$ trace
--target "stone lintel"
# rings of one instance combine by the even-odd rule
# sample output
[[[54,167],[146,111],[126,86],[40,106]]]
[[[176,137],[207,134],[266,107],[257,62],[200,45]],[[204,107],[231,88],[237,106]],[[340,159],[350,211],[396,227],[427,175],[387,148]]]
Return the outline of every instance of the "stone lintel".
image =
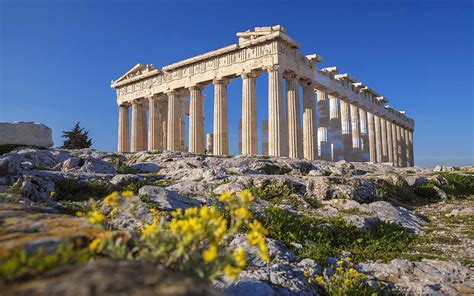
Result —
[[[349,82],[353,83],[357,81],[355,77],[350,75],[351,74],[345,73],[343,74],[338,74],[334,76],[336,78],[334,79],[341,80],[345,80]]]

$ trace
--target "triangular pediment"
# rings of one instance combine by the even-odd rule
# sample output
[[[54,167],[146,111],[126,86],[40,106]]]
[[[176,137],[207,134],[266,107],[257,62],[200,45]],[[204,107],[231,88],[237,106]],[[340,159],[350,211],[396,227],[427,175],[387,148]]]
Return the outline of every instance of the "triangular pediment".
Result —
[[[123,75],[119,78],[112,82],[115,84],[129,79],[147,73],[157,69],[151,64],[143,64],[139,63],[133,67]]]

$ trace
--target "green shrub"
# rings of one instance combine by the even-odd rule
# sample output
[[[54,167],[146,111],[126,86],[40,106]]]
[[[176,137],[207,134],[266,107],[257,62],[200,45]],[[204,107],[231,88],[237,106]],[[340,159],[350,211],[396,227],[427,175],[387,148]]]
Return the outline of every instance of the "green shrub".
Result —
[[[87,200],[90,198],[104,197],[112,192],[112,188],[108,183],[97,180],[87,181],[78,181],[72,178],[66,178],[54,182],[55,186],[57,199],[62,200],[82,201]]]
[[[126,164],[123,158],[117,155],[116,155],[113,162],[115,167],[116,173],[119,174],[135,174],[136,172],[136,171]]]
[[[419,199],[411,187],[408,186],[403,178],[399,177],[395,181],[387,180],[378,180],[378,184],[377,193],[382,197],[389,200],[393,200],[405,202],[413,202]]]
[[[284,183],[276,180],[265,180],[261,186],[257,187],[247,183],[247,187],[255,197],[275,203],[279,203],[284,199],[297,192],[295,188]]]
[[[8,254],[0,257],[0,278],[9,281],[26,278],[42,273],[51,269],[73,264],[85,262],[89,259],[89,253],[87,249],[75,250],[73,243],[65,243],[60,245],[56,251],[48,255],[43,248],[38,250],[33,254],[29,255],[24,251],[19,249],[14,250],[11,254]]]
[[[473,176],[467,175],[463,175],[455,173],[450,173],[446,172],[439,174],[448,181],[448,185],[442,185],[442,189],[446,191],[447,194],[457,197],[466,197],[474,194],[474,185]]]

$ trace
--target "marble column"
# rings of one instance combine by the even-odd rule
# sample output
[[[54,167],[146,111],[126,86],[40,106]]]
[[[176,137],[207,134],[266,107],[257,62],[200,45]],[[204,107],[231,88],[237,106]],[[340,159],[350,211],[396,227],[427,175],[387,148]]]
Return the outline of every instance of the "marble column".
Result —
[[[206,136],[206,153],[212,155],[213,153],[213,135],[212,133],[208,133]]]
[[[393,140],[392,131],[392,126],[390,121],[389,120],[385,120],[386,129],[387,137],[387,146],[388,158],[388,162],[393,164],[394,163],[393,150],[393,145],[392,138]]]
[[[179,137],[180,133],[179,118],[179,95],[176,91],[172,91],[168,93],[168,103],[167,126],[167,150],[172,151],[179,151],[180,145],[180,141]]]
[[[279,65],[274,65],[267,68],[269,82],[268,83],[268,133],[269,137],[268,142],[268,152],[270,156],[286,156],[284,151],[287,151],[287,141],[284,137],[284,125],[285,121],[284,116],[284,108],[283,83],[282,70]]]
[[[399,161],[398,163],[399,157],[398,147],[397,136],[397,129],[396,125],[392,122],[389,124],[391,125],[392,137],[392,141],[393,159],[393,165],[395,166],[399,166]]]
[[[376,137],[374,117],[373,113],[367,111],[368,129],[369,150],[369,156],[370,154],[369,160],[374,163],[377,162],[376,154]]]
[[[139,118],[139,127],[140,131],[138,134],[140,145],[139,151],[146,151],[147,149],[148,144],[147,125],[147,102],[142,102],[141,107],[139,110],[140,115]]]
[[[402,167],[407,167],[407,150],[405,133],[405,129],[404,127],[400,127],[401,139],[402,154],[401,152],[402,160]]]
[[[400,126],[396,124],[395,126],[396,128],[396,134],[397,152],[397,165],[398,167],[402,167],[403,166],[402,153],[403,153],[401,137],[401,130]]]
[[[252,73],[244,73],[241,75],[242,79],[242,155],[254,155],[258,153],[257,117],[256,90],[256,75]]]
[[[213,135],[214,139],[213,155],[229,155],[228,134],[228,122],[227,99],[227,87],[228,79],[216,79],[213,81],[214,87],[214,131]]]
[[[148,151],[159,151],[163,148],[161,146],[162,140],[161,134],[162,128],[162,124],[160,120],[160,106],[158,103],[158,97],[153,96],[148,99],[149,112],[148,119]]]
[[[352,135],[352,161],[362,161],[362,145],[360,133],[360,127],[359,110],[358,106],[354,105],[355,104],[350,104],[351,125]]]
[[[414,155],[413,138],[413,131],[409,131],[408,136],[409,141],[409,145],[408,150],[409,148],[410,152],[409,166],[412,167],[414,166]]]
[[[318,132],[317,136],[318,142],[318,155],[320,159],[325,160],[331,160],[331,146],[329,140],[328,134],[329,122],[329,102],[328,95],[325,91],[317,90],[317,103],[318,107],[317,112],[318,112],[317,116],[318,120]]]
[[[268,155],[268,120],[262,120],[262,155]]]
[[[204,139],[204,127],[203,104],[202,87],[198,86],[194,86],[189,89],[190,93],[190,99],[189,122],[189,152],[201,154],[205,154]]]
[[[404,129],[405,135],[405,141],[406,159],[406,165],[407,167],[411,166],[411,160],[410,162],[411,157],[410,144],[409,136],[409,132],[408,129]]]
[[[132,143],[131,148],[132,152],[144,151],[146,148],[146,124],[145,120],[146,114],[144,111],[143,103],[138,100],[134,100],[132,103]]]
[[[167,150],[167,123],[168,109],[168,105],[167,100],[164,100],[160,102],[160,110],[161,122],[162,126],[161,129],[162,139],[161,144],[162,150]]]
[[[339,99],[333,95],[329,94],[329,99],[330,121],[330,125],[329,129],[330,131],[331,153],[331,161],[339,161],[343,159],[342,146],[342,141],[340,109]]]
[[[382,154],[382,162],[388,162],[388,146],[386,124],[386,120],[382,117],[380,117],[381,131],[381,136]]]
[[[182,95],[180,95],[179,98],[179,151],[186,151],[186,147],[185,142],[186,138],[185,115],[186,117],[185,110],[186,98]]]
[[[341,120],[341,129],[343,148],[343,158],[347,161],[352,161],[352,138],[351,123],[351,119],[349,103],[346,100],[342,99],[340,100]]]
[[[288,134],[288,156],[291,158],[301,158],[302,150],[301,132],[300,121],[300,108],[299,91],[297,78],[295,74],[290,74],[285,77],[286,81],[287,101],[287,112]]]
[[[360,126],[361,139],[362,149],[362,155],[361,157],[362,161],[366,162],[370,161],[370,148],[369,141],[368,124],[367,113],[365,109],[359,108]]]
[[[129,118],[129,106],[124,104],[120,105],[119,104],[118,135],[118,152],[130,152],[130,141]]]
[[[374,115],[375,133],[375,138],[376,158],[376,162],[381,163],[382,161],[382,142],[381,127],[381,123],[380,118],[378,115]]]
[[[317,157],[317,136],[315,122],[315,106],[314,89],[311,83],[304,82],[303,89],[303,157],[308,160],[315,160]]]

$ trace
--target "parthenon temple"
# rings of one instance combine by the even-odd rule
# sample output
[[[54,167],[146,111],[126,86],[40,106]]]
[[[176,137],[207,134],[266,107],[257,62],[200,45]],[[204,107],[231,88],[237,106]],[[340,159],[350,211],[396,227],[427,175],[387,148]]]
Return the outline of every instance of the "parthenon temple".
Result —
[[[181,61],[159,69],[150,64],[138,64],[110,84],[116,91],[119,109],[118,132],[118,152],[154,151],[187,151],[199,154],[229,155],[229,143],[227,85],[233,79],[240,77],[242,81],[242,105],[239,135],[239,154],[253,155],[258,153],[256,78],[266,71],[268,78],[268,118],[262,124],[262,154],[312,160],[318,159],[336,161],[343,160],[393,164],[401,167],[414,166],[413,134],[414,130],[414,120],[406,116],[404,111],[398,111],[389,106],[386,98],[349,74],[338,74],[338,67],[317,68],[322,59],[318,54],[304,55],[299,51],[299,44],[290,37],[282,26],[271,26],[237,33],[238,43]],[[203,88],[210,84],[214,87],[213,133],[205,135],[204,124],[204,103]],[[131,106],[131,132],[128,119]],[[187,140],[185,128],[189,129]],[[302,99],[300,105],[300,87]],[[186,115],[189,123],[186,127]]]

